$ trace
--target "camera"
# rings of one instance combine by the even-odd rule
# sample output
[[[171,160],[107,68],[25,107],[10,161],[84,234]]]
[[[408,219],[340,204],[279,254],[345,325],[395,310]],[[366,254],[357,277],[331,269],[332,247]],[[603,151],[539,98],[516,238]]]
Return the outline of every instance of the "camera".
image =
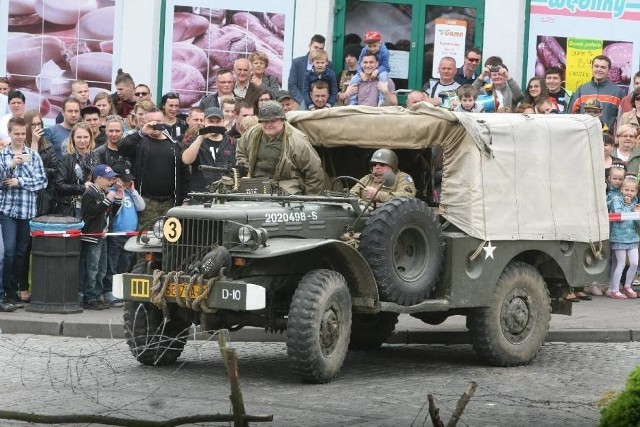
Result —
[[[226,130],[224,127],[220,126],[207,126],[200,129],[199,128],[198,135],[217,134],[224,134]]]
[[[152,126],[153,130],[159,131],[167,129],[165,125],[160,123],[157,123]]]
[[[501,67],[499,66],[492,66],[490,69],[491,72],[499,72]]]

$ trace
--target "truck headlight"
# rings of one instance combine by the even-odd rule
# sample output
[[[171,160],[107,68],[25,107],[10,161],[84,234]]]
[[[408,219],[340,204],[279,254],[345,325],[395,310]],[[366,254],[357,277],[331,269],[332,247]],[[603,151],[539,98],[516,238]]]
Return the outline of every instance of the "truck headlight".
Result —
[[[252,247],[256,248],[260,246],[265,245],[268,238],[268,234],[266,230],[262,228],[256,228],[249,226],[241,226],[238,231],[238,237],[240,242],[244,244],[254,246]]]
[[[162,239],[163,235],[164,221],[164,219],[159,219],[159,220],[155,222],[152,228],[152,230],[153,236],[159,239]]]
[[[251,241],[252,237],[252,233],[253,227],[243,226],[239,228],[238,233],[238,237],[240,242],[244,244],[246,244]]]

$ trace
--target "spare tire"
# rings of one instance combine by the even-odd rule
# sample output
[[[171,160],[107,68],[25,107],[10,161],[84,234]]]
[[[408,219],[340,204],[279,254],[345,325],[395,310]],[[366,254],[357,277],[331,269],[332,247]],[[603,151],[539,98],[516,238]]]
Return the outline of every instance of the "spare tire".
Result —
[[[435,287],[443,267],[444,245],[441,228],[437,214],[423,201],[413,198],[395,198],[377,208],[368,219],[361,234],[360,252],[367,261],[376,280],[381,299],[403,305],[414,305],[428,298]]]

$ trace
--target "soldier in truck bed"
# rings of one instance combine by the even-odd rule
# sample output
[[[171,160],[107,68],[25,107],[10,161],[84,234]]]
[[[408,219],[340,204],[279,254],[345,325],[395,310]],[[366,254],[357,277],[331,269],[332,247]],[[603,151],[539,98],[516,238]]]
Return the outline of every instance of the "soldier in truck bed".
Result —
[[[393,198],[404,197],[415,197],[416,191],[415,184],[411,176],[398,170],[398,157],[391,149],[379,149],[373,153],[370,161],[372,173],[367,175],[360,180],[364,186],[357,184],[351,188],[350,193],[365,201],[370,200],[375,194],[375,201],[386,202]],[[395,175],[395,181],[393,185],[389,187],[382,187],[376,195],[378,188],[382,183],[383,175],[388,172],[393,172]]]
[[[246,169],[249,177],[263,177],[278,181],[281,188],[291,194],[320,195],[324,190],[324,173],[320,158],[304,133],[287,123],[283,107],[276,101],[268,101],[260,108],[258,116],[259,125],[248,129],[239,142],[236,153],[237,165]]]

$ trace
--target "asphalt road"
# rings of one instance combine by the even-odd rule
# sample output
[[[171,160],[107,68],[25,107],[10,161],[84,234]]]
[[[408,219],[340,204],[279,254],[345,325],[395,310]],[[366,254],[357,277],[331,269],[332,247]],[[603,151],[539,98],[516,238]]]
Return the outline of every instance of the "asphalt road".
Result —
[[[299,426],[430,426],[427,410],[427,394],[433,394],[446,424],[459,397],[471,381],[477,382],[478,387],[458,426],[515,426],[595,426],[600,418],[595,402],[608,391],[623,388],[626,376],[637,363],[640,343],[547,343],[530,366],[511,368],[488,367],[478,359],[469,345],[385,345],[378,351],[349,353],[339,377],[331,383],[322,385],[302,384],[288,369],[284,343],[231,343],[238,353],[240,382],[247,413],[255,415],[274,415],[274,422],[250,425]],[[170,367],[147,367],[136,363],[123,340],[76,338],[5,334],[0,337],[0,388],[3,397],[0,409],[50,414],[96,414],[156,420],[200,413],[230,413],[229,384],[216,341],[189,341],[178,365]],[[26,423],[0,421],[1,426],[22,426]]]

